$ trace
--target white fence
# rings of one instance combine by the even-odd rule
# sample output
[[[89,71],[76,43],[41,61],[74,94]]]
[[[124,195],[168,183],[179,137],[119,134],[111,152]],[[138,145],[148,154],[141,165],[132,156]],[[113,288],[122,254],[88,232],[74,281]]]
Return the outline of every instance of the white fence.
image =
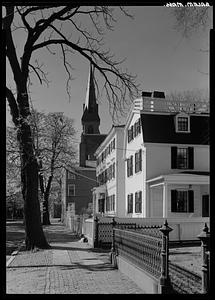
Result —
[[[169,226],[173,229],[170,233],[169,238],[170,241],[175,241],[177,242],[182,241],[199,240],[197,236],[199,235],[203,228],[205,223],[209,224],[209,218],[208,217],[204,218],[194,218],[190,219],[184,218],[177,219],[169,218],[167,219]],[[165,218],[117,218],[116,216],[115,220],[119,223],[136,223],[136,225],[144,225],[149,226],[154,225],[158,225],[162,226],[165,222]],[[93,247],[94,243],[94,237],[95,233],[93,217],[89,219],[85,219],[82,226],[82,232],[88,239],[89,242]],[[98,222],[106,223],[104,222],[110,223],[113,219],[109,217],[100,217]]]
[[[94,222],[93,218],[91,218],[83,220],[82,227],[82,233],[83,233],[86,238],[87,236],[88,242],[91,246],[94,246]]]

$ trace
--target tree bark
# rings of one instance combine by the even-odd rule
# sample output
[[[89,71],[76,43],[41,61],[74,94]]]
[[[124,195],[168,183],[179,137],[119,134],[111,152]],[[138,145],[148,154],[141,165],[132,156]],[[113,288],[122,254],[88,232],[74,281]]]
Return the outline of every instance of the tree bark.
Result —
[[[42,227],[41,221],[40,210],[40,206],[38,196],[38,166],[36,158],[33,151],[33,146],[31,136],[31,131],[30,126],[26,122],[22,122],[17,136],[19,143],[21,155],[21,175],[22,191],[24,203],[24,214],[25,234],[25,238],[26,250],[31,250],[35,248],[48,248],[50,247],[46,240]]]
[[[51,186],[52,181],[53,177],[52,175],[50,176],[49,177],[49,178],[47,186],[44,194],[43,209],[43,225],[49,225],[52,223],[50,223],[49,206],[49,198]]]

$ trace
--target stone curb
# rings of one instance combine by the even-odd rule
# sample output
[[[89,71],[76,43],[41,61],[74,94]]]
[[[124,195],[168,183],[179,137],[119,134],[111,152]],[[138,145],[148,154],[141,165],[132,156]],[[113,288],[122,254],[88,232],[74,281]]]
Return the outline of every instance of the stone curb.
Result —
[[[20,246],[19,246],[17,250],[13,251],[10,258],[6,263],[6,267],[10,267],[9,266],[15,258],[16,256],[20,251],[23,246],[24,246],[25,242],[26,241],[23,241]]]

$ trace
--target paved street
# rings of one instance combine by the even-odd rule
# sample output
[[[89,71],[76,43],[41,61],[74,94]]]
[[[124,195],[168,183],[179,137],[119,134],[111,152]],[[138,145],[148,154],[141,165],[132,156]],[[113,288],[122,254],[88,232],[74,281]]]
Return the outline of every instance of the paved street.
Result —
[[[67,229],[60,222],[56,222],[49,226],[45,227],[46,236],[52,247],[50,250],[40,250],[36,252],[29,252],[21,251],[10,260],[7,267],[6,282],[6,293],[9,294],[143,294],[144,292],[132,281],[126,276],[122,274],[119,270],[113,269],[109,261],[109,256],[107,252],[96,251],[90,247],[87,243],[82,243]]]

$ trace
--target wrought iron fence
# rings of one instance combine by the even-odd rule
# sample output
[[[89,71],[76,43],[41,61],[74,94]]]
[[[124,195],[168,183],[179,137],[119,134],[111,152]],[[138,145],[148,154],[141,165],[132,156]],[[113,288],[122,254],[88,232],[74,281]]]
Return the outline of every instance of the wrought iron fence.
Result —
[[[100,247],[105,247],[109,248],[111,247],[112,235],[112,224],[110,223],[98,223],[97,226],[97,238],[96,236],[97,241],[97,245]]]
[[[113,223],[102,222],[101,223],[97,217],[96,217],[94,221],[95,221],[95,241],[94,243],[95,247],[111,248],[112,239],[113,227]],[[114,226],[115,228],[124,229],[128,229],[131,231],[133,231],[160,238],[161,238],[162,234],[158,229],[162,226],[155,225],[151,226],[146,225],[142,225],[134,223],[126,223],[118,222],[114,221]]]
[[[123,230],[118,228],[114,228],[114,234],[115,250],[116,254],[126,258],[138,266],[141,267],[155,277],[160,279],[161,273],[161,257],[162,241],[161,237],[156,237],[141,233],[127,230]]]

